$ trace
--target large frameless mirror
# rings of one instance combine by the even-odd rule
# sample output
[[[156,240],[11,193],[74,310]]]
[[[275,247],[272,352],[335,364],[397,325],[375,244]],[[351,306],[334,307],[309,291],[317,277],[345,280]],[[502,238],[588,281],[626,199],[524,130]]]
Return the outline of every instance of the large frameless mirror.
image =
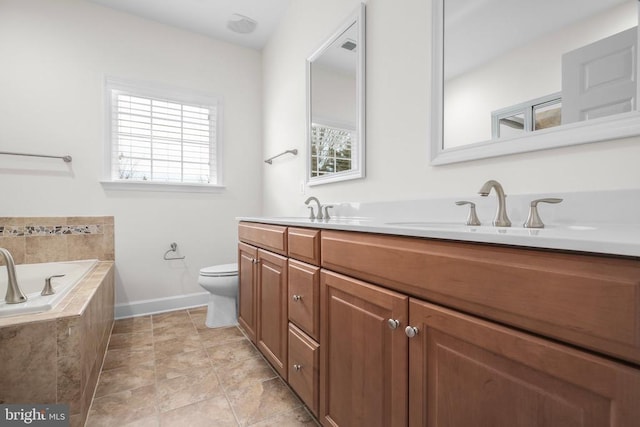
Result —
[[[365,171],[365,7],[363,3],[307,60],[307,176],[308,186],[364,177]]]
[[[431,164],[443,164],[578,144],[621,138],[640,134],[640,110],[638,106],[638,0],[434,0],[433,97]]]

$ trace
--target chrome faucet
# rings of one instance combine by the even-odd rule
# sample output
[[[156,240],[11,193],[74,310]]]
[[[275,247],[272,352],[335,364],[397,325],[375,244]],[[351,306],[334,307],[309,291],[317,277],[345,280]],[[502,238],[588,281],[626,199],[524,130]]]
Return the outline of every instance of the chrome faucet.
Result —
[[[502,185],[498,182],[494,180],[489,180],[483,185],[479,191],[479,194],[484,197],[488,196],[492,188],[494,189],[496,194],[498,198],[498,205],[496,215],[492,225],[499,227],[511,227],[511,222],[508,217],[506,211],[506,196],[503,189]]]
[[[306,206],[307,204],[308,206],[311,201],[316,201],[318,208],[318,214],[314,215],[313,207],[309,206],[311,210],[310,219],[316,219],[321,220],[323,219],[322,206],[320,202],[316,197],[312,196],[311,196],[304,202]]]
[[[13,258],[8,250],[4,248],[0,248],[0,253],[4,258],[7,270],[8,277],[7,290],[5,298],[6,303],[11,304],[27,302],[27,298],[21,290],[17,282],[15,270],[15,266]]]

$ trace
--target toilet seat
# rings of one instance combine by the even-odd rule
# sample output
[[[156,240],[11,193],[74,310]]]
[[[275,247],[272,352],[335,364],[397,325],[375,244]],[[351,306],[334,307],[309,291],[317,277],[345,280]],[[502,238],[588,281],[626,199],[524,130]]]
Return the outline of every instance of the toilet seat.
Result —
[[[209,277],[223,277],[234,276],[238,275],[238,268],[237,263],[226,264],[213,266],[203,268],[199,271],[200,276]]]

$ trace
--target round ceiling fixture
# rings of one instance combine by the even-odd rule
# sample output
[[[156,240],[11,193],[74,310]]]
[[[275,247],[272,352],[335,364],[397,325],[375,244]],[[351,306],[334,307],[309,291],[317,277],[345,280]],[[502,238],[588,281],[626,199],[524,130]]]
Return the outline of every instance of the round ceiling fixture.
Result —
[[[250,33],[254,31],[257,25],[256,21],[243,15],[237,14],[232,14],[227,22],[227,28],[237,33],[246,34]]]

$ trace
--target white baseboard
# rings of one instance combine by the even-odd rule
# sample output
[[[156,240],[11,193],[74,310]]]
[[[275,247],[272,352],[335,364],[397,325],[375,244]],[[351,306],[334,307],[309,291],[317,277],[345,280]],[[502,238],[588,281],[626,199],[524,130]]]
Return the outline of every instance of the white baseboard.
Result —
[[[209,293],[206,292],[169,297],[118,304],[115,305],[115,319],[120,319],[165,312],[202,306],[207,305],[209,300]]]

